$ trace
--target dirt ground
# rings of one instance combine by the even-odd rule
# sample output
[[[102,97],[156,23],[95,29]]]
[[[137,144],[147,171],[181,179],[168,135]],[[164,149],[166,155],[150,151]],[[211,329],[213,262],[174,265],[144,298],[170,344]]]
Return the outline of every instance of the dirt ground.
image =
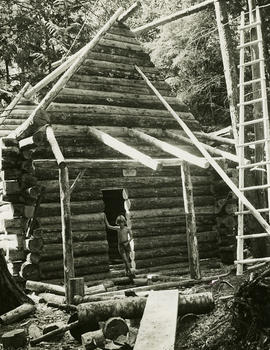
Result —
[[[200,284],[193,287],[179,290],[184,294],[204,292],[212,292],[215,300],[215,308],[211,313],[203,315],[198,315],[190,314],[180,317],[178,321],[177,336],[175,350],[184,350],[203,349],[201,350],[224,349],[236,350],[240,349],[234,345],[233,333],[230,328],[231,317],[231,309],[233,300],[232,296],[246,277],[236,278],[234,271],[231,274],[221,279],[215,279],[204,284]],[[61,322],[66,324],[70,316],[70,313],[49,307],[44,304],[37,303],[37,309],[34,314],[20,322],[7,326],[0,326],[0,336],[7,331],[19,328],[24,328],[29,336],[29,338],[35,338],[41,334],[44,327],[50,323]],[[56,350],[65,349],[84,349],[67,331],[64,336],[59,339],[52,342],[43,342],[36,346],[27,345],[24,349],[49,349]],[[210,270],[204,273],[204,277],[211,276],[215,276],[224,273],[224,268],[217,270]],[[182,276],[182,281],[189,276]],[[150,349],[141,349],[144,350],[152,350]],[[231,268],[227,267],[227,271]]]

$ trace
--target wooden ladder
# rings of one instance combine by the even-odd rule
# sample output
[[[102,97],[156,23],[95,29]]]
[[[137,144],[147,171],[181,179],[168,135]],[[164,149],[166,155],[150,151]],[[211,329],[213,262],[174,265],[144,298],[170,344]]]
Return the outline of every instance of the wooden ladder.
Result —
[[[239,190],[247,196],[249,192],[254,193],[257,191],[265,191],[265,197],[268,203],[267,208],[257,208],[258,212],[263,213],[269,217],[270,213],[270,144],[269,121],[266,84],[264,55],[260,12],[258,6],[254,11],[250,11],[249,16],[249,22],[246,23],[244,11],[241,15],[240,34],[240,43],[239,47],[240,53],[240,76],[239,91],[240,95],[239,102],[239,137],[238,141],[239,171]],[[238,275],[243,273],[244,264],[249,264],[270,261],[270,257],[244,259],[244,239],[253,239],[270,236],[269,233],[264,232],[256,234],[244,234],[244,226],[245,216],[250,214],[250,211],[246,209],[242,201],[239,199],[238,221],[237,248],[237,258],[236,262]],[[249,164],[245,164],[245,153],[248,149],[257,147],[257,145],[262,145],[264,150],[262,160],[258,162],[253,161]],[[261,171],[266,175],[263,178],[263,184],[255,186],[246,186],[247,172],[252,170]],[[261,112],[260,116],[249,120],[245,120],[247,108],[253,108],[256,104],[260,104]],[[250,70],[255,68],[256,65],[257,76],[252,78],[247,76],[251,74]],[[261,128],[262,138],[258,139],[255,138],[255,131]],[[248,135],[249,139],[247,141],[247,128],[254,127],[254,133]],[[253,36],[246,43],[245,34],[252,31]],[[257,53],[257,58],[254,54],[253,48]],[[247,96],[252,96],[248,100]]]

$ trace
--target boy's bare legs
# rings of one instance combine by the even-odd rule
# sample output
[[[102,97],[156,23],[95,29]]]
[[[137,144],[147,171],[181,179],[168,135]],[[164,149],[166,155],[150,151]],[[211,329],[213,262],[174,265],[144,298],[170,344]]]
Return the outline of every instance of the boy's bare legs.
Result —
[[[129,263],[128,258],[126,254],[126,253],[123,252],[121,255],[122,259],[124,262],[126,271],[129,277],[130,276],[132,275],[131,270],[129,266]]]

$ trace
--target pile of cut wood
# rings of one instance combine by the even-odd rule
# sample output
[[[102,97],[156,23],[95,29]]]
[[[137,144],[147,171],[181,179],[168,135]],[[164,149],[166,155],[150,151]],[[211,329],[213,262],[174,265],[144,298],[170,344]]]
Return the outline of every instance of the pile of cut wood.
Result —
[[[154,350],[171,348],[174,343],[178,316],[188,313],[200,314],[210,312],[214,307],[213,297],[211,293],[183,294],[176,289],[162,290],[162,287],[172,288],[170,283],[174,286],[176,282],[165,282],[152,285],[123,290],[113,290],[107,291],[109,285],[104,284],[88,287],[75,282],[73,304],[65,304],[65,290],[62,286],[32,281],[26,281],[26,289],[37,294],[34,299],[45,303],[49,306],[59,308],[72,314],[66,324],[55,323],[45,327],[42,335],[33,336],[29,343],[33,346],[42,342],[51,341],[59,342],[59,337],[68,331],[76,340],[82,344],[84,349],[135,349],[150,348]],[[22,347],[26,342],[26,333],[24,329],[17,329],[2,335],[2,342],[5,349]],[[24,317],[35,309],[34,305],[26,304],[9,313],[15,314],[11,322]],[[156,340],[156,343],[148,343],[149,339]],[[5,319],[5,315],[1,315],[1,320]],[[151,289],[158,289],[152,292]]]

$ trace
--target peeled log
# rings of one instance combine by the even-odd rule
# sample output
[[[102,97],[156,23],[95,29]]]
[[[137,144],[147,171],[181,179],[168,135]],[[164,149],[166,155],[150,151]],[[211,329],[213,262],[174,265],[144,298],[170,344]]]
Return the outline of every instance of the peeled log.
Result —
[[[106,292],[106,288],[105,288],[104,284],[99,284],[101,285],[96,285],[91,287],[87,287],[85,288],[85,292],[86,296],[89,295],[90,295]]]
[[[21,319],[27,315],[31,313],[35,310],[35,306],[32,304],[28,304],[26,303],[0,316],[0,324],[6,325],[9,324],[16,322],[16,321]]]
[[[101,321],[105,321],[111,317],[120,317],[127,319],[141,318],[143,314],[147,298],[143,297],[125,297],[127,298],[116,300],[107,300],[98,302],[86,303],[78,305],[78,318],[80,324],[86,324],[92,320]],[[188,313],[200,314],[210,312],[214,307],[214,302],[212,293],[207,292],[205,293],[200,293],[188,295],[179,295],[179,308],[178,313],[182,315]]]
[[[65,297],[61,295],[62,296],[50,293],[40,293],[39,296],[39,302],[49,303],[60,304],[64,304],[65,302]]]
[[[47,292],[51,292],[60,295],[65,295],[65,291],[64,287],[57,285],[47,283],[39,282],[28,280],[27,282],[26,280],[26,285],[25,287],[27,290],[34,291],[38,293]]]

